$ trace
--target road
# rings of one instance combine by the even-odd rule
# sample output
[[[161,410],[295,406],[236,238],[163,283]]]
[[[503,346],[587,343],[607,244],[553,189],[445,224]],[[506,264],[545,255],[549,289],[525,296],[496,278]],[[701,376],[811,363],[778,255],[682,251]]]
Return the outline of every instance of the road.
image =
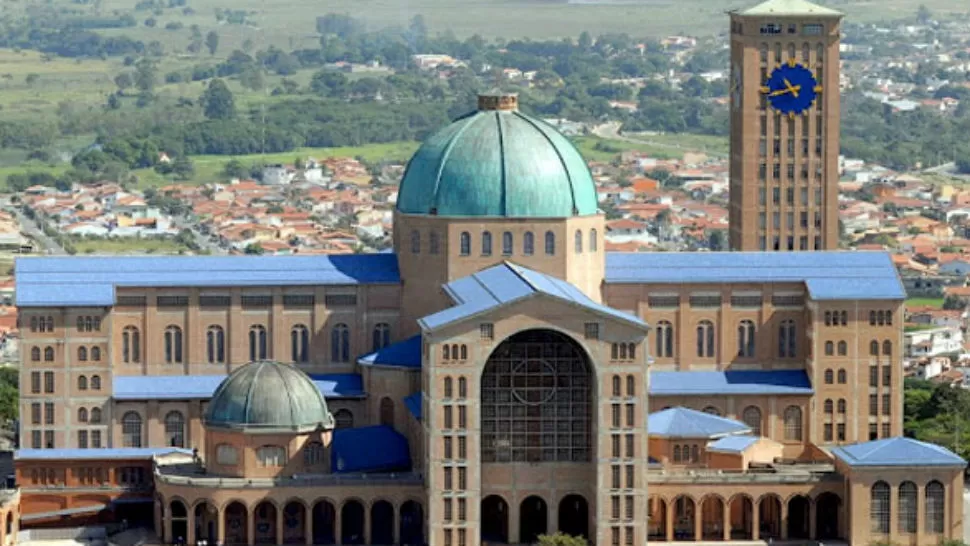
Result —
[[[9,202],[3,201],[0,205],[10,211],[17,219],[22,233],[44,248],[45,253],[52,255],[66,255],[67,253],[56,241],[46,235],[37,223],[33,220],[26,217],[16,206],[10,206]]]
[[[180,230],[187,229],[193,234],[196,242],[200,249],[209,251],[212,255],[222,255],[227,254],[226,250],[200,232],[194,223],[190,222],[187,217],[175,217],[172,222],[173,226]]]
[[[688,152],[695,151],[704,151],[696,147],[688,147],[677,144],[652,140],[647,136],[636,138],[629,137],[620,133],[621,122],[610,122],[594,126],[591,130],[592,134],[603,139],[615,140],[637,144],[654,146],[658,147],[683,150]],[[704,152],[709,156],[716,157],[725,157],[721,154],[708,152]]]

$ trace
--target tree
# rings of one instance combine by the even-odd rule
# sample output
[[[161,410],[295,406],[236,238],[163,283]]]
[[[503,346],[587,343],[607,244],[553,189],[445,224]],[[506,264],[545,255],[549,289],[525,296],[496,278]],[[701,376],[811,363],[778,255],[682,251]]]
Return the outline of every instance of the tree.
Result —
[[[122,94],[133,85],[133,81],[130,73],[126,72],[122,72],[115,77],[114,82]]]
[[[322,70],[313,75],[310,86],[312,91],[322,96],[341,97],[345,95],[348,84],[348,79],[344,74],[330,70]]]
[[[244,252],[245,254],[256,255],[261,255],[265,253],[265,250],[257,243],[251,243],[245,247]]]
[[[25,78],[25,82],[27,86],[32,87],[39,79],[39,75],[35,73],[28,73]]]
[[[263,90],[265,86],[265,80],[262,69],[258,66],[254,66],[247,69],[239,75],[239,80],[242,85],[250,90],[257,91]]]
[[[187,156],[179,156],[171,164],[171,170],[177,179],[182,180],[190,180],[194,174],[194,166],[191,161]]]
[[[0,368],[0,420],[5,421],[10,421],[18,418],[18,412],[19,374],[15,368]]]
[[[556,533],[551,535],[545,534],[538,536],[537,545],[540,546],[587,546],[588,542],[583,536],[573,536],[565,534],[561,532]]]
[[[248,170],[239,159],[233,158],[226,163],[223,169],[223,173],[226,177],[239,179],[246,178],[250,172]]]
[[[219,45],[219,35],[213,30],[207,34],[205,39],[205,43],[210,55],[215,55]]]
[[[157,78],[157,72],[155,64],[147,59],[143,59],[137,63],[135,72],[134,83],[143,96],[151,95],[156,84]]]
[[[203,107],[204,115],[210,119],[232,119],[235,115],[234,96],[222,79],[217,78],[211,80],[206,90],[200,98],[200,102]]]

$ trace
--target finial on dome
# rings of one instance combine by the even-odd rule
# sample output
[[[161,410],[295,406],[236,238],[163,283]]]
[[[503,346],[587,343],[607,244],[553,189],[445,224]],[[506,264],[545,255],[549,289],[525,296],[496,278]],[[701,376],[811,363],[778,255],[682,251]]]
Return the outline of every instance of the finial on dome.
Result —
[[[481,111],[513,111],[518,110],[518,95],[515,93],[507,93],[497,89],[488,92],[478,95],[478,109]]]

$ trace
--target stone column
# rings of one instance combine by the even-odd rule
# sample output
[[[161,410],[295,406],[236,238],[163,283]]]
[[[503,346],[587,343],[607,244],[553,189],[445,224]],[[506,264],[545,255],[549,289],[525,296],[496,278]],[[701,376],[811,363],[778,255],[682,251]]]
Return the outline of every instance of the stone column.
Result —
[[[723,518],[723,523],[722,527],[723,531],[723,541],[731,541],[731,515],[730,506],[731,506],[729,501],[725,501],[723,504],[722,516]]]
[[[247,526],[246,537],[247,545],[251,546],[255,544],[255,509],[247,511]]]
[[[809,506],[809,537],[812,541],[817,539],[816,533],[817,523],[817,510],[816,501],[810,501]]]
[[[279,506],[276,510],[276,544],[280,545],[284,544],[283,535],[284,529],[283,510],[284,506]]]
[[[899,506],[899,501],[898,494],[899,489],[898,485],[895,484],[890,487],[890,517],[889,519],[890,525],[888,537],[890,543],[897,543],[899,534],[898,530]]]
[[[671,502],[667,507],[665,514],[666,524],[665,522],[666,540],[668,542],[672,542],[674,539],[674,514],[676,502]]]
[[[516,544],[520,543],[519,530],[520,532],[520,502],[518,499],[514,499],[507,504],[509,509],[508,526],[509,524],[508,535],[510,544]]]
[[[925,507],[926,503],[925,496],[925,486],[921,484],[917,486],[918,495],[917,498],[916,531],[917,539],[917,543],[920,543],[920,540],[926,532]]]
[[[304,514],[304,537],[306,545],[313,545],[313,531],[312,510],[312,506],[305,509]]]
[[[788,540],[788,528],[789,508],[788,503],[781,501],[780,528],[780,536],[781,540]]]
[[[752,540],[760,540],[760,501],[756,502],[752,502]]]
[[[225,544],[225,514],[223,510],[218,510],[216,515],[217,519],[217,542],[220,544]]]
[[[365,504],[364,508],[363,519],[363,523],[364,545],[371,545],[371,526],[370,522],[371,518],[371,511]]]
[[[197,540],[195,534],[196,528],[195,513],[194,509],[188,508],[187,512],[186,523],[186,543],[189,545],[195,545]]]
[[[342,532],[340,503],[339,502],[334,505],[334,533],[335,535],[334,540],[335,544],[343,544],[342,539]]]
[[[694,533],[695,537],[694,540],[698,541],[702,540],[703,532],[703,500],[699,503],[695,501],[694,524]]]
[[[173,543],[172,528],[172,521],[170,511],[164,511],[163,514],[163,536],[162,534],[163,543]]]

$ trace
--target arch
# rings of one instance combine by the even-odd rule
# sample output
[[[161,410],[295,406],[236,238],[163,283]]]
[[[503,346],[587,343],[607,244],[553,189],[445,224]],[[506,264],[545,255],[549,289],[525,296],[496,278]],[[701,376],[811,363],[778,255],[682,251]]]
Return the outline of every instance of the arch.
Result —
[[[211,364],[225,362],[225,335],[224,330],[221,326],[215,325],[207,327],[206,338],[206,352],[207,362]]]
[[[927,533],[941,534],[944,532],[945,522],[945,509],[946,505],[945,494],[945,487],[941,482],[934,480],[926,484],[925,493],[925,529]]]
[[[122,416],[122,443],[123,447],[142,447],[142,418],[137,412],[129,411]]]
[[[467,396],[467,381],[465,377],[458,377],[458,399],[465,399]]]
[[[878,356],[879,352],[879,345],[878,341],[874,340],[873,339],[870,343],[870,351],[869,349],[870,356]]]
[[[824,346],[824,350],[825,356],[834,356],[834,342],[832,341],[826,341]]]
[[[171,447],[185,448],[185,419],[182,413],[178,411],[172,411],[165,415],[164,421],[166,440],[166,444]]]
[[[669,358],[674,356],[673,330],[673,326],[671,322],[664,320],[660,320],[656,326],[656,357],[662,357]]]
[[[514,240],[513,235],[510,231],[505,231],[502,235],[502,255],[509,256],[513,254],[514,244]]]
[[[291,330],[291,358],[293,362],[300,363],[304,363],[309,361],[309,329],[304,324],[295,324]]]
[[[738,326],[738,357],[749,358],[755,356],[755,325],[753,321],[749,320],[742,320]]]
[[[353,428],[354,424],[354,417],[351,411],[347,409],[341,409],[333,413],[335,425],[335,428],[339,429],[346,428]]]
[[[529,256],[534,255],[534,245],[535,245],[533,232],[528,231],[523,234],[523,254]]]
[[[255,506],[253,513],[255,533],[255,544],[277,544],[277,507],[272,501],[264,500]]]
[[[90,388],[97,391],[101,389],[101,379],[99,375],[92,375],[90,379]]]
[[[520,529],[519,538],[521,543],[530,544],[535,544],[538,540],[539,535],[546,534],[548,527],[548,508],[545,500],[539,496],[534,495],[526,498],[520,503]]]
[[[490,355],[483,369],[481,380],[481,454],[483,462],[534,462],[547,461],[576,462],[589,461],[592,453],[592,408],[594,379],[588,357],[582,347],[570,337],[552,330],[529,330],[517,333],[503,341]],[[516,421],[521,427],[509,428],[511,415],[516,415]],[[567,430],[569,434],[543,434],[547,430]]]
[[[663,498],[656,496],[650,496],[648,500],[648,541],[666,541],[667,533],[666,523],[667,519],[666,515],[667,509],[667,504]]]
[[[90,418],[89,423],[101,423],[102,419],[102,412],[100,408],[95,407],[91,409],[90,414]]]
[[[576,537],[589,537],[589,510],[588,503],[582,495],[576,494],[570,494],[563,497],[560,501],[558,511],[558,531],[565,534]]]
[[[834,405],[832,400],[827,398],[824,402],[823,407],[824,409],[824,413],[828,415],[832,415],[834,412]]]
[[[831,369],[826,369],[824,373],[824,383],[827,384],[834,384],[834,371]]]
[[[762,426],[762,412],[758,406],[754,406],[752,405],[745,408],[742,413],[742,421],[752,430],[752,434],[756,436],[761,436]]]
[[[709,541],[719,541],[723,540],[724,501],[719,495],[707,495],[701,502],[701,539]]]
[[[890,356],[892,353],[892,342],[889,340],[884,340],[882,346],[882,354],[885,356]]]
[[[180,543],[184,542],[188,536],[188,512],[185,503],[180,500],[172,500],[169,504],[169,515],[171,526],[171,539],[173,542]]]
[[[802,430],[803,426],[802,411],[800,407],[796,406],[788,406],[784,412],[784,437],[786,441],[802,441]]]
[[[691,497],[682,495],[675,498],[673,502],[674,520],[674,536],[676,540],[692,541],[697,539],[695,532],[696,505],[694,501]]]
[[[841,509],[841,498],[835,493],[828,492],[820,494],[815,500],[816,512],[816,538],[820,540],[840,538],[839,524]]]
[[[594,228],[590,230],[589,237],[589,251],[594,252],[598,251],[598,231]]]
[[[77,357],[79,362],[84,362],[88,360],[88,350],[85,346],[80,346],[77,351]]]
[[[803,495],[795,495],[788,500],[788,519],[787,526],[789,539],[810,539],[810,508],[811,502],[809,498]]]
[[[54,361],[55,353],[53,347],[48,346],[44,350],[44,361],[49,362],[50,362]]]
[[[509,543],[509,509],[508,504],[502,496],[494,495],[490,495],[482,499],[481,508],[481,543],[490,542],[505,544]]]
[[[546,231],[545,236],[545,255],[555,255],[555,234],[551,231]]]
[[[761,539],[772,539],[776,540],[781,538],[782,522],[782,506],[781,499],[776,495],[773,494],[763,495],[759,501],[759,530]]]
[[[266,360],[268,357],[268,339],[266,327],[260,324],[250,325],[248,336],[249,342],[249,360],[252,361]]]
[[[423,506],[419,502],[412,500],[408,500],[401,505],[400,510],[399,543],[403,546],[420,546],[425,543],[423,530],[424,526]]]
[[[100,347],[95,346],[90,348],[90,357],[91,361],[97,362],[101,362],[101,351]]]
[[[337,323],[331,330],[331,360],[334,362],[349,362],[350,347],[349,349],[350,342],[349,327],[343,323]]]
[[[635,396],[636,392],[635,390],[636,380],[633,375],[627,375],[626,380],[626,396],[631,397]]]
[[[470,244],[471,244],[469,232],[461,232],[460,237],[460,256],[470,256]]]
[[[839,414],[845,415],[847,412],[847,403],[845,399],[839,399],[837,403],[837,410]]]
[[[88,381],[86,375],[79,375],[77,382],[77,387],[79,391],[83,391],[88,389]]]
[[[481,256],[490,256],[492,253],[492,234],[488,231],[484,231],[481,236]]]
[[[697,357],[714,357],[715,347],[716,345],[714,324],[708,320],[701,320],[696,327],[697,339],[696,337],[697,353]]]
[[[312,536],[314,544],[325,545],[336,544],[336,511],[333,504],[327,500],[319,500],[313,505],[312,512]]]
[[[380,424],[394,428],[395,418],[395,413],[394,402],[388,397],[383,397],[380,402]]]
[[[202,500],[195,505],[193,509],[196,542],[204,540],[211,544],[215,544],[218,537],[218,511],[216,506],[204,500]]]
[[[837,354],[840,356],[847,356],[847,342],[843,340],[838,342],[837,350]]]
[[[77,412],[77,419],[79,423],[87,423],[89,420],[89,416],[88,411],[85,407],[80,407]]]
[[[370,544],[394,544],[394,506],[385,500],[378,500],[370,508]]]
[[[714,415],[720,417],[722,416],[722,413],[720,409],[714,406],[710,405],[705,407],[702,411],[711,415]]]
[[[837,380],[839,384],[846,384],[847,382],[847,373],[846,369],[842,368],[840,368],[837,375],[838,379]]]
[[[283,544],[306,544],[306,520],[307,510],[305,505],[300,500],[291,500],[285,504],[282,511],[283,519]]]
[[[871,487],[870,496],[870,514],[871,532],[877,534],[889,534],[891,517],[890,504],[891,488],[885,481],[878,481]]]
[[[358,500],[348,500],[343,505],[341,509],[341,544],[364,544],[365,538],[364,530],[365,516],[364,506]]]
[[[31,360],[35,362],[39,362],[41,359],[41,351],[39,347],[33,347],[31,350]]]
[[[750,496],[743,494],[733,496],[729,503],[729,509],[732,540],[752,540],[753,536],[753,502]]]
[[[176,325],[171,325],[165,328],[163,337],[165,358],[166,363],[182,363],[183,351],[183,344],[182,329]]]
[[[372,338],[372,343],[373,351],[376,351],[390,345],[391,331],[390,324],[381,322],[383,323],[377,323],[374,327]]]
[[[918,490],[916,484],[911,481],[904,481],[899,485],[898,492],[898,531],[901,533],[911,534],[915,533],[917,529],[918,497]]]
[[[581,230],[577,229],[574,234],[574,252],[578,254],[583,252],[583,236]]]

